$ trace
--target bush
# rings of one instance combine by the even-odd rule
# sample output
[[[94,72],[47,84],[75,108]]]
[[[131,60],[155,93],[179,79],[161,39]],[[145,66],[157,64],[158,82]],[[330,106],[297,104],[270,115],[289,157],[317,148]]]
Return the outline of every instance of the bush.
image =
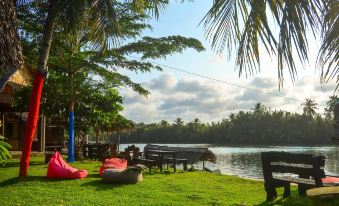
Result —
[[[11,156],[8,150],[12,148],[11,145],[3,141],[4,139],[4,137],[0,135],[0,164],[5,165],[6,160],[7,160],[11,158]]]

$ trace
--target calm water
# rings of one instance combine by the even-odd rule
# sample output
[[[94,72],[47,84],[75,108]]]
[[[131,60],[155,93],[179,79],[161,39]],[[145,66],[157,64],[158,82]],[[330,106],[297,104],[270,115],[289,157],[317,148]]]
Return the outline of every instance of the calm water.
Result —
[[[339,146],[323,147],[295,147],[289,146],[283,147],[279,146],[265,147],[229,147],[212,145],[204,144],[165,144],[169,146],[190,147],[207,147],[216,154],[217,158],[216,164],[207,162],[206,166],[211,169],[220,169],[222,173],[251,178],[262,178],[261,162],[260,157],[260,152],[269,151],[281,151],[297,153],[324,155],[326,158],[326,167],[325,165],[326,174],[333,174],[331,175],[339,174],[339,166],[338,162],[339,158]],[[146,144],[136,144],[137,147],[143,149]],[[197,168],[202,168],[202,163],[197,163],[199,164],[193,165]],[[120,148],[122,150],[127,147],[127,144],[122,144]],[[163,143],[158,145],[164,145]]]

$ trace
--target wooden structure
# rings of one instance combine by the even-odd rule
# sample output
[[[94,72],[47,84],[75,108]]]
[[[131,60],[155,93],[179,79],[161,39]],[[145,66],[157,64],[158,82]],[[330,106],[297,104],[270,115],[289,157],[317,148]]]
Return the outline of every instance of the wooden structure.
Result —
[[[331,186],[334,184],[328,183],[323,183],[321,178],[325,178],[325,173],[323,168],[325,164],[325,156],[317,156],[309,154],[295,154],[284,152],[261,152],[261,158],[263,174],[265,183],[264,182],[265,189],[267,193],[267,201],[270,201],[276,198],[277,196],[276,188],[280,187],[284,187],[284,192],[283,197],[290,197],[290,184],[295,182],[298,186],[298,190],[300,195],[305,195],[307,189],[326,186]],[[273,173],[278,174],[274,176]]]
[[[101,161],[111,156],[110,152],[111,146],[110,144],[84,144],[83,147],[83,157],[86,158],[97,160],[99,160]]]
[[[142,157],[142,152],[140,152],[140,148],[136,147],[135,145],[131,145],[131,146],[126,147],[124,152],[120,152],[120,155],[124,156],[125,160],[126,159],[129,166],[132,165],[136,165],[138,163],[138,159],[141,155]]]
[[[5,141],[11,145],[13,150],[20,150],[22,145],[23,131],[24,126],[27,118],[27,113],[20,108],[13,107],[14,99],[14,94],[17,89],[23,86],[28,85],[33,78],[33,71],[28,67],[25,66],[17,70],[9,76],[2,76],[0,80],[0,120],[1,134],[5,137]],[[35,138],[37,141],[37,134],[35,134]]]
[[[150,172],[153,164],[157,165],[161,173],[163,170],[163,165],[165,164],[170,165],[168,164],[172,164],[174,169],[174,172],[176,172],[176,164],[178,163],[176,157],[176,152],[174,151],[155,150],[147,150],[145,153],[145,159],[144,161],[149,164],[148,165]]]
[[[335,187],[325,187],[310,189],[306,191],[307,196],[311,198],[315,204],[316,205],[327,206],[325,205],[333,206],[338,205],[339,201],[339,187],[337,186],[333,186]]]
[[[0,134],[5,137],[5,142],[9,143],[12,147],[12,150],[17,151],[22,149],[23,139],[23,134],[25,123],[27,119],[28,112],[23,110],[22,108],[17,108],[13,106],[14,100],[14,94],[16,90],[23,86],[27,86],[32,81],[34,73],[34,69],[26,66],[21,67],[23,68],[17,70],[11,75],[6,78],[3,75],[0,79]],[[55,146],[59,147],[63,144],[64,138],[64,124],[60,124],[60,123],[50,119],[45,119],[47,118],[41,114],[39,121],[32,146],[32,149],[36,151],[45,151],[45,146],[50,147],[53,151]]]
[[[177,147],[161,146],[157,145],[147,144],[144,148],[144,152],[145,154],[147,150],[154,150],[171,151],[175,151],[176,153],[176,158],[179,159],[185,159],[187,160],[187,164],[192,164],[196,163],[200,161],[209,161],[214,162],[216,161],[216,157],[214,153],[207,148],[197,148],[181,147]]]

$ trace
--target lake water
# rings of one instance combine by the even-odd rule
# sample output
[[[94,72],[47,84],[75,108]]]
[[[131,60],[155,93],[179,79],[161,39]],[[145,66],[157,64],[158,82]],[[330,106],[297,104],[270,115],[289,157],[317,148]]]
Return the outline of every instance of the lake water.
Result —
[[[213,145],[205,144],[157,144],[160,145],[164,145],[182,147],[207,147],[216,154],[217,158],[217,162],[215,163],[206,162],[205,166],[213,170],[220,169],[223,174],[227,174],[250,178],[262,179],[262,172],[261,167],[260,152],[271,151],[282,151],[296,153],[323,155],[326,157],[326,161],[325,168],[326,174],[337,175],[339,174],[339,166],[338,162],[339,158],[339,146],[313,147],[280,146],[251,147],[230,147]],[[120,150],[124,150],[129,144],[121,144]],[[134,144],[142,150],[146,144]],[[194,165],[195,168],[202,168],[202,162]]]

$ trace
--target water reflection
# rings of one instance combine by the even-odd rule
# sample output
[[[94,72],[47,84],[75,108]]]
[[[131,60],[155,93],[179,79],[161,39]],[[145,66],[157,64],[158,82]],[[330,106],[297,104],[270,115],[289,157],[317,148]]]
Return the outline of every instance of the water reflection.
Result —
[[[271,151],[283,151],[288,152],[309,154],[322,155],[326,156],[326,161],[325,168],[326,174],[333,175],[339,174],[339,166],[338,162],[339,158],[339,146],[323,147],[293,147],[289,146],[281,147],[228,147],[212,145],[202,144],[166,144],[169,146],[192,147],[207,147],[216,154],[217,158],[217,163],[211,163],[207,162],[206,166],[211,169],[220,169],[222,173],[252,178],[262,178],[262,173],[260,156],[260,152]],[[147,144],[135,144],[142,149]],[[200,163],[193,166],[198,168],[202,168],[202,164]],[[128,145],[125,144],[121,145],[121,149],[123,149]]]

